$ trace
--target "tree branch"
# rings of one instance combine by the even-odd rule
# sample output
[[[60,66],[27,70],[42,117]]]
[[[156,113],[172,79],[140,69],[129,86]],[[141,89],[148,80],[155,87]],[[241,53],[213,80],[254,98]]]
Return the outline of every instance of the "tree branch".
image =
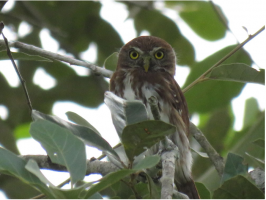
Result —
[[[265,29],[265,26],[262,27],[262,28],[257,31],[257,32],[252,35],[249,35],[249,37],[235,48],[229,53],[220,60],[210,68],[194,81],[192,83],[182,90],[183,92],[184,93],[188,91],[190,89],[195,85],[200,82],[206,80],[206,75],[210,73],[215,67],[217,67],[230,57],[240,49],[247,43],[255,37]]]
[[[100,174],[103,176],[107,175],[107,174],[118,170],[119,168],[114,165],[110,162],[102,161],[96,159],[94,160],[87,160],[87,166],[86,175],[93,174]],[[58,164],[52,163],[48,156],[46,155],[23,155],[19,157],[21,157],[25,159],[27,161],[30,159],[32,159],[36,161],[38,165],[41,169],[48,169],[58,171],[67,171],[66,167]]]
[[[225,166],[223,158],[220,156],[208,141],[207,139],[199,129],[191,122],[190,123],[190,129],[189,127],[190,132],[193,136],[198,142],[204,150],[205,150],[213,164],[217,171],[220,177],[222,176],[224,170],[224,166]]]
[[[162,165],[162,177],[160,178],[161,186],[161,199],[172,199],[174,191],[174,187],[173,189],[174,184],[175,170],[176,164],[176,160],[179,159],[179,150],[177,146],[167,137],[166,136],[164,140],[159,143],[159,153],[161,157]]]
[[[53,60],[55,60],[68,63],[72,65],[82,66],[92,70],[94,73],[99,74],[105,77],[109,78],[112,76],[113,72],[104,68],[94,65],[94,64],[79,60],[66,56],[65,56],[55,53],[50,52],[42,49],[35,46],[26,44],[21,42],[16,41],[14,42],[9,42],[9,46],[17,48],[26,53],[29,53],[33,55],[37,55]],[[0,40],[0,46],[4,44],[4,41]]]

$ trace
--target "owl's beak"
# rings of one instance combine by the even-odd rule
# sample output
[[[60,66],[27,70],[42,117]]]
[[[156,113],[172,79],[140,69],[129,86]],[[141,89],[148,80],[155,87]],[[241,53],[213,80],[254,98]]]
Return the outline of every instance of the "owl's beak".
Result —
[[[151,57],[149,56],[145,56],[143,59],[143,65],[145,72],[148,72],[148,70],[150,66],[150,61]]]

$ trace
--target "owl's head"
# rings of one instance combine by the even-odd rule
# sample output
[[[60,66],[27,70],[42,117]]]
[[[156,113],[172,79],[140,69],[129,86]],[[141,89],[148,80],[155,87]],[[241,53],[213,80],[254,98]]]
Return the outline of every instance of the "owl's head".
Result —
[[[128,69],[142,70],[147,73],[151,72],[160,71],[167,72],[174,76],[175,72],[175,68],[176,58],[175,53],[171,45],[162,39],[157,37],[151,36],[141,36],[132,40],[126,44],[122,47],[119,53],[118,61],[117,70],[130,70]]]

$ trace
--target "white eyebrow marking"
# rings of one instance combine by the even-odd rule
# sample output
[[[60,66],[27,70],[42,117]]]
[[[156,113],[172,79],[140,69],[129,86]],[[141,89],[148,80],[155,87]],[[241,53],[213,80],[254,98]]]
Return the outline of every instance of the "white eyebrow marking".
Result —
[[[145,53],[140,49],[137,47],[132,47],[132,48],[141,54]]]

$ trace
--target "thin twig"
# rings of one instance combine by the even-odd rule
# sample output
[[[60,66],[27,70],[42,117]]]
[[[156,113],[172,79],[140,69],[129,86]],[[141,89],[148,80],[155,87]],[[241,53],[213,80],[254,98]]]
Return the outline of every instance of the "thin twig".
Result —
[[[8,41],[6,37],[5,37],[2,31],[2,30],[4,27],[4,23],[2,22],[0,22],[1,31],[2,33],[1,33],[3,37],[6,47],[7,51],[7,54],[11,61],[19,78],[23,88],[28,104],[30,111],[31,112],[33,110],[29,95],[26,87],[26,83],[19,71],[18,67],[17,67],[10,50]]]
[[[207,74],[211,72],[215,67],[217,67],[226,60],[230,57],[240,49],[247,43],[255,37],[265,29],[265,26],[262,27],[262,28],[258,30],[255,34],[251,35],[249,35],[249,37],[235,48],[229,53],[220,60],[210,68],[194,81],[189,85],[187,87],[183,89],[183,93],[187,92],[190,89],[195,85],[198,83],[204,81],[202,80],[206,80],[205,78]]]
[[[224,169],[225,164],[223,159],[212,146],[208,141],[207,139],[199,129],[191,122],[190,123],[190,128],[189,126],[190,133],[197,141],[206,152],[208,155],[213,164],[217,171],[220,177],[222,176]]]
[[[94,73],[99,74],[100,74],[105,77],[109,78],[112,76],[113,72],[104,68],[94,65],[94,64],[79,60],[66,56],[65,56],[47,51],[40,48],[36,47],[35,46],[26,44],[21,42],[16,41],[14,42],[10,42],[8,46],[18,48],[26,53],[30,53],[33,55],[37,55],[53,60],[57,60],[59,61],[68,63],[72,65],[82,66],[92,70]],[[1,45],[2,41],[0,39],[0,47]]]

